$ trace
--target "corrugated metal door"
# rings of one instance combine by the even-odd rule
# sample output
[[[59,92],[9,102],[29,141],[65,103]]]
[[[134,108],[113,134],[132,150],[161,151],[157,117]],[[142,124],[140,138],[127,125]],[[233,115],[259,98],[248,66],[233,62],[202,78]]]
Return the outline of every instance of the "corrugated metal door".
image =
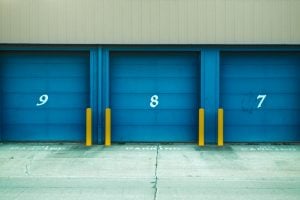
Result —
[[[242,52],[238,53],[230,52],[226,53],[222,53],[221,62],[221,105],[224,109],[225,121],[224,136],[224,140],[232,142],[283,142],[300,141],[300,119],[299,115],[300,111],[300,52]]]
[[[197,53],[163,52],[113,52],[110,57],[111,67],[111,97],[112,119],[112,140],[118,142],[186,142],[195,141],[197,137],[197,117],[199,101],[199,62]]]
[[[89,104],[89,54],[82,52],[0,52],[1,91],[1,129],[2,141],[80,141],[84,140],[85,126],[85,109]]]

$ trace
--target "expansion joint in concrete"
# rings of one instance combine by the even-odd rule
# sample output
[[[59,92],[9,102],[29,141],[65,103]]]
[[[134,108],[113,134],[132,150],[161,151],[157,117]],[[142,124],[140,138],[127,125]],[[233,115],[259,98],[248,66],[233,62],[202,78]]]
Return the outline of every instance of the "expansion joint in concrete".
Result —
[[[157,146],[156,156],[155,169],[155,175],[154,190],[155,190],[154,193],[154,200],[158,199],[157,198],[157,189],[158,191],[157,185],[158,179],[157,175],[158,161],[159,147],[159,143]]]

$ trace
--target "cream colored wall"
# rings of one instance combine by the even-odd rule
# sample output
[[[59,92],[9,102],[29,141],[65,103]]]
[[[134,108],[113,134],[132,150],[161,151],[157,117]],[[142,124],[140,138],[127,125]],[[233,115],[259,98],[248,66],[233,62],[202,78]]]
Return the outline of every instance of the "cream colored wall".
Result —
[[[300,0],[0,0],[0,43],[82,44],[300,44]]]

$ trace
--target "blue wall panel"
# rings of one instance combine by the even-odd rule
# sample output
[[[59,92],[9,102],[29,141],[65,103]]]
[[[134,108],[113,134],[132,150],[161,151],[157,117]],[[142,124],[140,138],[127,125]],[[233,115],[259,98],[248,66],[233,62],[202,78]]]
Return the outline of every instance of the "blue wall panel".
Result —
[[[112,140],[116,142],[157,142],[189,142],[196,141],[197,137],[197,128],[199,101],[199,74],[200,67],[198,53],[186,52],[112,52],[110,58],[110,105],[112,109]],[[154,108],[150,107],[150,100],[153,95],[158,95],[159,105]]]
[[[299,116],[300,108],[300,52],[226,52],[221,54],[221,105],[224,109],[225,119],[224,140],[231,142],[287,142],[300,141],[300,120]],[[265,99],[261,98],[257,95],[266,95]]]
[[[206,48],[201,51],[201,107],[205,109],[205,143],[215,143],[217,139],[216,135],[217,131],[217,111],[219,107],[219,53],[219,49],[213,48]]]
[[[53,52],[13,51],[8,52],[0,52],[1,100],[1,129],[3,141],[83,141],[85,137],[85,110],[89,105],[89,52]],[[40,103],[39,98],[44,94],[48,94],[48,100],[42,107],[35,104]]]
[[[97,48],[91,48],[89,53],[90,61],[89,68],[90,66],[90,75],[89,79],[90,83],[90,95],[89,93],[90,100],[90,104],[89,106],[92,110],[92,143],[93,143],[97,144],[101,142],[101,139],[99,142],[99,138],[98,125],[99,116],[98,111],[102,108],[97,105],[102,105],[98,103],[99,99],[98,92],[98,83],[99,85],[98,74],[99,69],[98,65],[99,61],[98,53],[99,49]]]

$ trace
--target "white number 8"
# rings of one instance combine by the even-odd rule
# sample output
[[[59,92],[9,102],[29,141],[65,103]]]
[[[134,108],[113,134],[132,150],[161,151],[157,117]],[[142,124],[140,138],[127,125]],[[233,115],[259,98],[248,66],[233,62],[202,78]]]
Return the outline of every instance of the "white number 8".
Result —
[[[150,100],[150,107],[154,108],[158,106],[159,102],[158,99],[159,99],[158,95],[153,95]]]
[[[42,94],[44,95],[40,96],[39,101],[41,101],[37,103],[36,106],[41,106],[47,103],[48,99],[48,95],[46,94]]]

